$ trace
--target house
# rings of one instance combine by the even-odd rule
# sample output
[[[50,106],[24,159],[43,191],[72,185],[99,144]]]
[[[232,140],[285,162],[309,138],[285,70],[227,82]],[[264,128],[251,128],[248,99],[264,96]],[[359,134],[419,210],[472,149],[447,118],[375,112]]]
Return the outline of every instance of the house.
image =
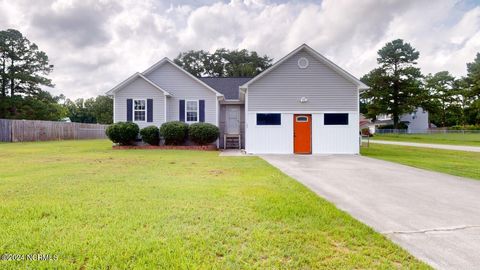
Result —
[[[360,112],[359,125],[360,129],[363,135],[372,134],[376,133],[375,132],[375,125],[371,120],[367,118],[362,114]],[[367,130],[368,128],[368,132]]]
[[[355,154],[359,152],[359,92],[368,87],[353,76],[330,61],[307,45],[303,44],[254,78],[198,78],[187,72],[166,57],[141,73],[136,73],[106,93],[114,98],[114,122],[125,121],[133,121],[141,127],[152,125],[158,126],[167,121],[183,121],[187,123],[205,122],[217,125],[220,129],[221,134],[217,144],[221,147],[232,146],[244,148],[248,153],[310,154],[331,153],[342,153]]]
[[[427,133],[430,126],[429,121],[429,115],[427,111],[420,107],[418,107],[414,112],[400,115],[399,121],[407,125],[407,133]],[[393,125],[392,115],[387,115],[383,114],[376,117],[378,118],[374,121],[374,125],[377,127],[389,125]]]

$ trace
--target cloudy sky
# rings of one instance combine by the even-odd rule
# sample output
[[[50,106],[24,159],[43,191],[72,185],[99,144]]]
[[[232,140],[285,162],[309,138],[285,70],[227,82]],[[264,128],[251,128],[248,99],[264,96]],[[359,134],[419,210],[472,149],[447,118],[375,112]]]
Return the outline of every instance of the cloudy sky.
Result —
[[[89,97],[104,93],[116,84],[135,72],[144,70],[165,56],[174,58],[179,52],[192,49],[214,50],[218,48],[240,49],[245,48],[278,59],[301,44],[306,43],[353,74],[359,77],[376,66],[376,53],[386,42],[398,38],[405,39],[420,51],[419,65],[424,73],[448,70],[458,77],[466,73],[466,62],[471,62],[480,50],[480,0],[474,0],[361,0],[286,1],[270,0],[235,0],[231,1],[191,0],[172,1],[142,0],[0,0],[0,29],[14,28],[19,30],[48,54],[55,68],[51,76],[57,86],[50,91],[55,94],[64,93],[68,98]]]

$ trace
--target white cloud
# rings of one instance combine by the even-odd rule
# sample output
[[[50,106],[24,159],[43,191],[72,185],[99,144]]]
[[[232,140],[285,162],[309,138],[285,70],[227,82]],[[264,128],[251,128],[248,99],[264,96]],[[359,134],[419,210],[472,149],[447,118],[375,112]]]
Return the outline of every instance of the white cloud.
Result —
[[[480,50],[480,6],[467,1],[445,0],[432,2],[426,0],[410,1],[402,0],[374,1],[337,0],[280,2],[264,0],[234,0],[230,2],[216,2],[211,0],[195,1],[183,0],[180,4],[151,0],[62,0],[16,1],[0,0],[0,12],[5,15],[0,18],[0,28],[17,28],[49,55],[55,69],[51,76],[57,87],[51,91],[56,94],[62,93],[71,98],[94,96],[103,93],[134,72],[143,70],[165,56],[174,57],[181,51],[193,49],[246,48],[278,59],[302,43],[308,44],[357,76],[361,76],[376,66],[377,51],[387,42],[397,38],[403,38],[421,52],[419,64],[424,73],[448,70],[458,76],[466,74],[465,64],[473,60],[476,52]]]

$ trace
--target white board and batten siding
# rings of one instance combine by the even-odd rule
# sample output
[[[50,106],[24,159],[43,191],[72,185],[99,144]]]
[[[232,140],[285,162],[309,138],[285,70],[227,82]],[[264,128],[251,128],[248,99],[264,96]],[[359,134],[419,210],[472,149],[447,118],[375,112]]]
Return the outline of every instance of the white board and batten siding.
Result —
[[[324,113],[305,113],[312,115],[312,154],[358,154],[359,150],[359,142],[358,113],[354,111],[350,112],[340,112],[349,114],[349,125],[324,125]],[[293,144],[294,140],[293,136],[294,124],[293,117],[295,113],[281,113],[281,125],[275,126],[256,126],[256,112],[251,112],[247,114],[247,120],[249,124],[247,128],[246,141],[245,140],[247,152],[257,154],[263,154],[267,153],[276,154],[289,154],[293,153]],[[279,113],[277,112],[268,112],[271,113]],[[298,112],[300,114],[305,112]]]
[[[159,126],[165,122],[165,96],[163,92],[159,90],[143,79],[139,77],[120,89],[114,95],[114,122],[127,122],[127,99],[142,99],[146,101],[148,99],[153,99],[153,122],[141,121],[134,121],[141,128],[152,125]]]
[[[248,86],[246,97],[246,151],[250,153],[270,153],[289,154],[293,153],[293,114],[312,114],[312,154],[321,154],[336,153],[355,154],[359,153],[358,100],[358,87],[329,67],[305,50],[300,50],[268,73]],[[281,126],[256,126],[256,113],[281,113]],[[324,113],[348,113],[349,117],[348,125],[325,126],[323,120]],[[302,57],[307,59],[309,63],[307,68],[299,68],[298,61]],[[299,101],[303,97],[309,101],[303,103]]]
[[[340,112],[343,113],[348,113],[348,125],[324,125],[324,114],[312,114],[312,152],[322,154],[359,154],[359,119],[357,111],[351,111],[349,112]]]
[[[218,125],[218,120],[217,116],[218,104],[216,93],[212,91],[205,86],[189,76],[167,61],[166,63],[146,74],[145,75],[148,79],[158,85],[163,89],[171,94],[173,96],[167,98],[167,121],[179,121],[179,100],[205,100],[205,122]]]
[[[281,125],[269,126],[270,125],[256,126],[256,112],[252,113],[247,113],[245,148],[248,153],[258,154],[262,154],[266,153],[271,154],[289,154],[293,153],[293,114],[289,113],[281,113]]]

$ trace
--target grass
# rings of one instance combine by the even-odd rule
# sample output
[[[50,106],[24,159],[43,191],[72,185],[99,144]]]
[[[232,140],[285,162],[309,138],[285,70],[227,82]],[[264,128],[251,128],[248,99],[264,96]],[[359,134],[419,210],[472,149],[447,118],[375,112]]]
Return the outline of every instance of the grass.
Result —
[[[406,142],[427,143],[442,144],[461,145],[476,146],[480,146],[480,133],[465,133],[467,134],[455,133],[442,134],[437,134],[376,134],[370,139],[375,140],[399,141]]]
[[[1,144],[0,152],[0,254],[50,254],[58,256],[58,260],[44,261],[0,261],[0,269],[36,268],[96,269],[100,268],[123,269],[251,269],[255,268],[280,269],[355,269],[429,268],[396,245],[319,197],[259,158],[253,157],[220,157],[214,152],[136,150],[112,150],[109,142],[103,140]]]
[[[361,147],[361,154],[369,157],[376,158],[399,163],[419,168],[440,172],[458,176],[471,178],[480,180],[480,153],[476,152],[471,152],[446,150],[427,148],[400,146],[394,145],[370,144],[370,147]]]

